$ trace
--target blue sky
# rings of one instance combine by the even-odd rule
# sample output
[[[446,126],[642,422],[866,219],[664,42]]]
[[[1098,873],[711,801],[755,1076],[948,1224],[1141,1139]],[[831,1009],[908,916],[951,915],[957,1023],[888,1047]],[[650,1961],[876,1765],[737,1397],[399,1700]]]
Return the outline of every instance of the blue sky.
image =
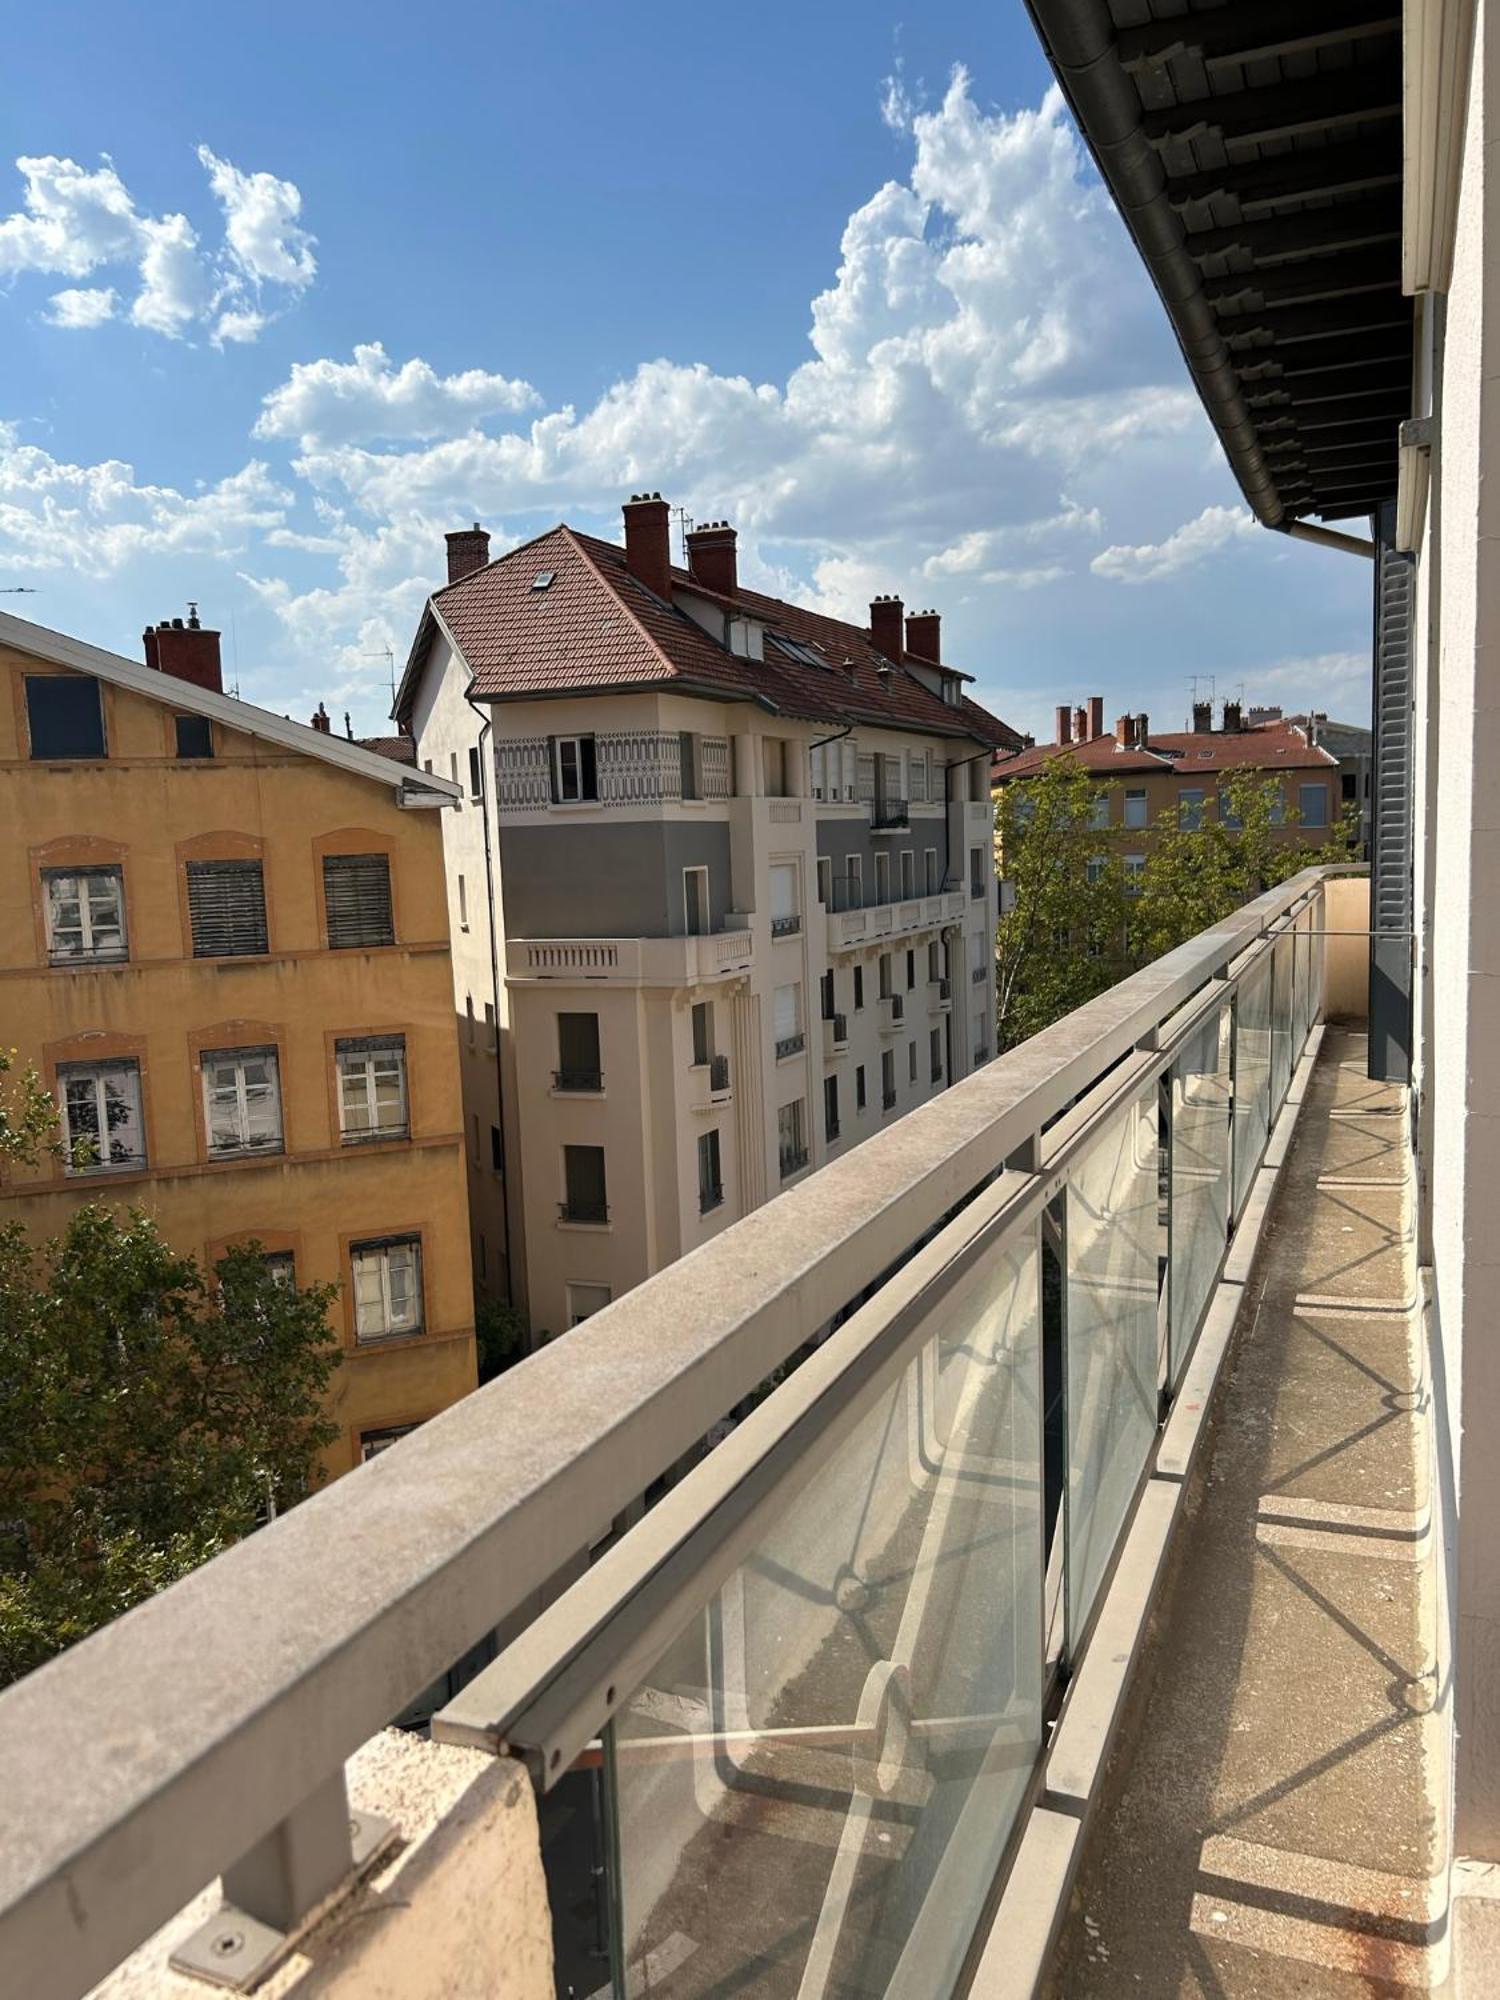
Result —
[[[1049,737],[1053,703],[1092,695],[1179,725],[1194,674],[1229,692],[1363,718],[1368,702],[1369,568],[1253,528],[1221,462],[1150,290],[1062,111],[1021,6],[930,1],[910,16],[875,4],[607,7],[593,0],[472,10],[270,4],[229,12],[157,2],[145,10],[66,4],[8,15],[0,140],[0,584],[35,589],[0,606],[134,655],[143,623],[201,602],[246,696],[303,716],[319,701],[375,731],[388,705],[384,648],[404,656],[425,591],[441,581],[443,529],[482,518],[502,547],[560,519],[615,534],[622,497],[650,485],[696,517],[735,520],[747,577],[861,621],[870,595],[890,589],[945,613],[945,650],[1008,720]]]

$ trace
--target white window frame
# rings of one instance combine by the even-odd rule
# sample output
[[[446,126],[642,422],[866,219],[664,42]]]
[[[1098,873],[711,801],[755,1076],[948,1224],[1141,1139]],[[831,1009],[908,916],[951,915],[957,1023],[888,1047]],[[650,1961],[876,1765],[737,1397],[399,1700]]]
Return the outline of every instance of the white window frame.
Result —
[[[800,981],[775,987],[773,997],[773,1039],[778,1042],[794,1037],[803,1031],[802,992]]]
[[[1142,829],[1147,826],[1149,804],[1147,791],[1143,788],[1127,788],[1123,795],[1122,826],[1128,829]]]
[[[607,1284],[594,1281],[568,1281],[565,1287],[569,1329],[575,1327],[612,1303],[612,1288]],[[604,1295],[584,1311],[578,1310],[581,1294],[600,1294]]]
[[[565,804],[591,803],[583,789],[583,743],[590,738],[590,731],[560,736],[553,738],[553,775],[557,802]],[[573,754],[573,790],[569,792],[564,770],[564,747],[571,747]]]
[[[341,1142],[347,1146],[410,1136],[409,1088],[404,1037],[373,1038],[361,1045],[336,1044],[335,1055]],[[399,1119],[382,1122],[377,1073],[382,1069],[394,1073],[397,1082]],[[368,1118],[367,1126],[351,1125],[350,1117],[362,1107]]]
[[[1298,811],[1300,824],[1316,830],[1321,829],[1326,830],[1330,824],[1330,813],[1327,782],[1323,781],[1298,782]],[[1313,792],[1319,793],[1322,801],[1322,817],[1316,821],[1308,818],[1304,802],[1308,794]]]
[[[1142,885],[1141,880],[1145,869],[1146,857],[1140,853],[1122,857],[1125,891],[1129,894],[1140,894]]]
[[[84,866],[76,869],[50,868],[43,871],[47,940],[51,963],[64,965],[94,962],[118,962],[129,957],[122,867],[113,864],[105,866]],[[79,949],[75,951],[60,944],[56,905],[65,899],[77,902],[79,910]],[[105,919],[94,907],[96,884],[113,892],[113,916]],[[119,944],[96,948],[93,935],[97,926],[118,932]],[[64,884],[72,885],[71,896],[64,889]]]
[[[912,848],[903,848],[900,852],[899,866],[901,895],[903,900],[909,900],[917,895],[915,852]]]
[[[64,1064],[59,1067],[58,1092],[66,1150],[64,1168],[70,1177],[140,1170],[147,1165],[146,1137],[140,1064],[136,1058],[119,1058],[92,1064]],[[132,1100],[132,1117],[125,1130],[132,1125],[139,1139],[138,1150],[119,1160],[101,1157],[83,1163],[77,1159],[77,1148],[86,1137],[96,1144],[109,1133],[107,1085],[109,1080],[129,1079],[128,1097]],[[70,1088],[91,1085],[97,1129],[93,1134],[74,1132],[70,1110]]]
[[[773,862],[770,866],[770,913],[773,921],[780,918],[795,917],[801,915],[797,864],[793,862]]]
[[[1088,824],[1090,830],[1107,830],[1111,824],[1111,795],[1107,792],[1096,795],[1091,804]]]
[[[832,901],[832,857],[825,855],[817,857],[816,866],[817,892],[819,904],[826,908]]]
[[[350,1248],[351,1284],[356,1344],[365,1344],[417,1335],[424,1331],[422,1255],[419,1235],[354,1243]],[[392,1276],[395,1252],[402,1252],[413,1280],[407,1294],[409,1310],[404,1317],[398,1317]],[[373,1301],[379,1315],[379,1324],[372,1327],[365,1324],[373,1290],[378,1295]],[[376,1282],[373,1287],[367,1282],[372,1276]]]
[[[1205,787],[1187,787],[1179,791],[1179,824],[1183,830],[1192,831],[1202,830],[1207,796]]]
[[[711,935],[712,921],[709,870],[706,865],[699,864],[683,868],[684,935]],[[689,891],[689,878],[700,878],[702,885],[702,929],[694,929]]]
[[[274,1154],[284,1151],[285,1140],[283,1108],[280,1087],[278,1052],[273,1046],[205,1051],[199,1056],[205,1140],[209,1156],[216,1159],[251,1155]],[[212,1070],[227,1068],[233,1072],[233,1112],[237,1134],[233,1144],[215,1144],[214,1136],[216,1107],[224,1107],[227,1087],[212,1080]],[[253,1088],[258,1099],[274,1106],[275,1134],[252,1137],[250,1122]],[[269,1085],[262,1100],[259,1096],[259,1086],[251,1086],[245,1078],[245,1066],[251,1061],[266,1064]]]

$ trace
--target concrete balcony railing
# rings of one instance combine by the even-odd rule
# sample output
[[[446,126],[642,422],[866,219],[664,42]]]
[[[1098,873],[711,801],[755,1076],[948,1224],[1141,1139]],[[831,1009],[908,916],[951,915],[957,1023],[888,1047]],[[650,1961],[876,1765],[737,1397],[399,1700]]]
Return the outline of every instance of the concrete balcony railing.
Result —
[[[839,896],[828,916],[829,949],[836,951],[849,950],[881,938],[910,934],[962,921],[967,902],[963,890],[945,890],[854,908],[838,909]],[[841,884],[834,882],[836,893]]]
[[[172,1588],[0,1695],[0,1964],[7,1993],[75,1997],[135,1952],[118,1993],[170,1991],[163,1960],[243,1983],[318,1924],[304,1957],[319,1994],[554,1991],[547,1939],[563,1940],[585,1879],[544,1881],[533,1798],[600,1769],[611,1836],[603,1850],[610,1959],[593,1983],[620,1995],[663,1984],[669,1953],[694,1952],[693,1992],[831,1994],[833,1967],[846,1989],[947,1999],[966,1963],[983,1962],[997,1883],[1010,1895],[1086,1759],[1103,1760],[1100,1685],[1122,1700],[1134,1641],[1120,1623],[1129,1556],[1182,1502],[1182,1481],[1155,1474],[1201,1425],[1224,1346],[1216,1317],[1243,1287],[1299,1094],[1292,1087],[1329,980],[1358,983],[1348,908],[1331,923],[1326,871],[1307,871],[911,1112]],[[443,1748],[380,1735],[475,1648],[505,1643],[433,1718]],[[1047,1932],[1001,1899],[988,1951]],[[1043,1370],[1061,1370],[1067,1398],[1044,1400]],[[655,1505],[642,1497],[672,1469],[679,1476]]]
[[[711,1057],[707,1062],[695,1064],[689,1070],[690,1103],[695,1111],[704,1112],[719,1109],[733,1101],[728,1057],[722,1054]]]
[[[506,979],[511,983],[551,980],[572,984],[596,982],[625,986],[659,986],[681,988],[732,977],[746,970],[754,954],[751,930],[738,927],[704,935],[661,938],[575,939],[507,939],[506,944]]]
[[[825,1059],[831,1060],[846,1054],[849,1046],[849,1037],[847,1016],[841,1012],[823,1018],[822,1024],[823,1048]]]
[[[906,996],[902,994],[880,995],[877,1004],[878,1025],[882,1034],[895,1034],[901,1032],[905,1024],[906,1014]]]

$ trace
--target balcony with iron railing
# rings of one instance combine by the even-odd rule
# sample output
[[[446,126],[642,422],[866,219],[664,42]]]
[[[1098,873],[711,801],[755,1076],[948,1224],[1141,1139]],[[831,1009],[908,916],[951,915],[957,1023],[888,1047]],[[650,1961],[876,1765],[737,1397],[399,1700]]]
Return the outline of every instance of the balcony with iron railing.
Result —
[[[1373,1430],[1347,1398],[1381,1397],[1383,1437],[1410,1407],[1381,1285],[1403,1231],[1400,1194],[1353,1165],[1403,1141],[1400,1099],[1362,1100],[1349,1036],[1314,1070],[1326,1001],[1362,1002],[1355,884],[1309,870],[1081,1008],[729,1227],[382,1454],[0,1696],[0,1969],[25,2000],[77,1994],[134,1951],[121,1992],[165,1991],[167,1957],[233,1984],[299,1940],[325,1991],[544,1993],[574,1947],[603,1993],[914,1996],[1032,1991],[1079,1865],[1127,1960],[1181,1983],[1225,1934],[1190,1932],[1195,1895],[1264,1944],[1267,1874],[1314,1825],[1348,1849],[1298,1880],[1297,1920],[1384,1884],[1371,1825],[1421,1774],[1421,1702],[1389,1698],[1409,1651],[1389,1593],[1418,1587],[1411,1553],[1337,1549],[1369,1525],[1323,1479],[1340,1422],[1361,1465]],[[1131,1714],[1132,1671],[1169,1570],[1173,1735]],[[500,1655],[443,1702],[426,1746],[381,1731],[500,1627]],[[575,1781],[596,1786],[602,1841],[540,1844],[532,1793],[547,1817]],[[1211,1413],[1238,1326],[1246,1358],[1228,1393],[1260,1398],[1217,1446]],[[1410,1911],[1364,1933],[1376,1977],[1407,1969]],[[1130,1869],[1089,1830],[1117,1807],[1136,1816]],[[1312,1106],[1304,1178],[1274,1210],[1296,1120]],[[1186,1838],[1172,1817],[1218,1800],[1224,1830]],[[1062,1941],[1087,1990],[1094,1946],[1081,1918]],[[1366,1302],[1358,1336],[1332,1323],[1341,1290]],[[1153,1920],[1139,1883],[1156,1870],[1169,1914]],[[1344,1370],[1341,1415],[1314,1369]],[[1316,1797],[1312,1821],[1289,1817],[1300,1782]],[[783,1179],[807,1166],[805,1147],[781,1148]]]
[[[577,1195],[565,1197],[558,1204],[559,1219],[567,1223],[587,1225],[605,1225],[609,1219],[609,1208],[607,1202],[598,1197]]]
[[[796,936],[802,930],[802,918],[798,912],[771,917],[771,937],[775,940]]]
[[[889,831],[907,829],[910,824],[909,802],[905,798],[887,797],[878,797],[871,804],[871,826],[876,831]]]
[[[599,1068],[572,1067],[555,1070],[552,1074],[553,1090],[556,1094],[600,1094],[603,1090],[603,1074]]]

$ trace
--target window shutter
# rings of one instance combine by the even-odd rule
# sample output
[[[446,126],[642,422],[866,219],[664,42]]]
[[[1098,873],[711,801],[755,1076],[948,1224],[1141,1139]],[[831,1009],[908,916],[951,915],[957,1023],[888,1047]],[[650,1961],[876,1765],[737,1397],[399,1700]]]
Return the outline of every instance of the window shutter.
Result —
[[[262,954],[269,950],[262,864],[258,861],[208,861],[187,863],[188,898],[194,957],[211,957]]]
[[[1375,578],[1374,722],[1370,913],[1370,1076],[1405,1083],[1410,1073],[1412,1032],[1413,826],[1412,765],[1414,558],[1394,549],[1394,503],[1385,503],[1377,518]]]
[[[547,740],[547,757],[549,796],[552,803],[560,803],[560,794],[558,774],[558,757],[557,748],[558,740],[555,735],[548,735]]]
[[[323,864],[329,947],[334,949],[370,947],[395,943],[388,859],[383,855],[341,855],[325,857]]]
[[[585,736],[580,741],[581,796],[585,799],[593,800],[598,798],[596,748],[594,736]]]

